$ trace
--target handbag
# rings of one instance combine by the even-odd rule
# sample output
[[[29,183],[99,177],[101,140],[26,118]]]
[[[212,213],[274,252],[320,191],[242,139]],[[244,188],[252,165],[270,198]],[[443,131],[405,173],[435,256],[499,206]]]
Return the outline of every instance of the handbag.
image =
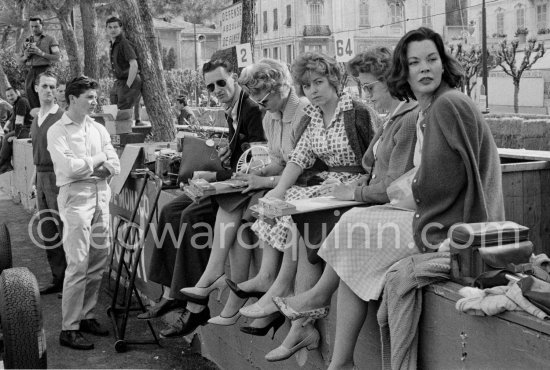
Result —
[[[185,183],[192,178],[195,171],[206,171],[217,172],[223,170],[221,162],[216,151],[215,146],[211,146],[207,145],[207,140],[190,135],[185,135],[182,139],[182,155],[178,175],[177,184]]]
[[[417,167],[413,167],[412,169],[403,174],[392,182],[386,189],[387,194],[390,200],[390,205],[395,207],[414,211],[416,209],[416,205],[412,192],[412,183],[417,171]]]
[[[473,223],[464,223],[455,225],[452,229],[450,246],[451,252],[451,280],[462,284],[479,286],[484,288],[506,284],[507,280],[504,276],[504,272],[511,270],[511,266],[528,262],[533,250],[533,245],[528,239],[529,228],[510,221],[501,222]]]

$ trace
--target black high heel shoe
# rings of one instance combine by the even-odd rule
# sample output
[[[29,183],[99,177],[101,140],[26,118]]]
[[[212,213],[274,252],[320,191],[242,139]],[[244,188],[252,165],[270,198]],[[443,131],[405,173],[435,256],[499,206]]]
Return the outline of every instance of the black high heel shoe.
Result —
[[[249,298],[260,298],[266,293],[264,292],[255,291],[249,292],[240,289],[237,284],[228,278],[226,278],[226,282],[228,287],[240,298],[242,299]]]
[[[269,332],[271,328],[273,328],[272,339],[274,338],[275,334],[279,328],[283,325],[285,321],[285,317],[279,313],[274,314],[275,318],[266,326],[261,328],[257,327],[246,326],[240,327],[240,331],[244,333],[256,336],[265,336]]]

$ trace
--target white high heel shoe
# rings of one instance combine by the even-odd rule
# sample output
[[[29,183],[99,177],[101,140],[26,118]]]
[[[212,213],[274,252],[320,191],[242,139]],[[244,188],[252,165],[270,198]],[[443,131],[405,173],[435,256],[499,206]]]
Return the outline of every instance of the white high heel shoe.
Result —
[[[223,274],[208,286],[206,287],[189,287],[183,288],[179,291],[187,297],[191,298],[193,300],[206,300],[213,291],[218,290],[217,300],[220,301],[223,290],[227,287],[226,281],[225,281],[227,275]]]
[[[208,323],[217,325],[226,326],[234,325],[239,319],[241,316],[241,314],[238,309],[232,316],[226,317],[222,316],[221,314],[208,320]],[[248,299],[243,302],[243,303],[240,308],[241,308],[247,303]]]
[[[313,332],[301,341],[291,348],[287,348],[282,345],[273,350],[266,355],[265,358],[267,361],[272,362],[285,360],[291,357],[295,353],[304,347],[308,350],[312,350],[319,347],[320,335],[318,331],[314,328]]]

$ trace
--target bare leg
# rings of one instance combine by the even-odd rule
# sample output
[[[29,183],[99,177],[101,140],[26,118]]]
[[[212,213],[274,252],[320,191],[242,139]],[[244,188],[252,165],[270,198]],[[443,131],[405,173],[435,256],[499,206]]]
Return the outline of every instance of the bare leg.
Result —
[[[267,292],[258,300],[257,304],[265,310],[269,312],[276,312],[277,309],[272,300],[272,297],[279,296],[285,296],[292,294],[294,281],[296,274],[297,266],[297,262],[292,250],[292,248],[288,248],[284,251],[282,264],[277,277]]]
[[[298,249],[298,266],[296,274],[295,292],[310,292],[313,288],[316,282],[321,282],[319,278],[322,272],[322,264],[311,264],[307,257],[307,250],[302,238],[300,237]],[[287,348],[291,348],[312,333],[313,329],[313,324],[303,325],[305,321],[304,319],[294,321],[282,345]],[[326,292],[318,288],[317,290],[322,297],[312,297],[316,303],[321,300],[321,305],[312,307],[315,308],[330,304],[330,300],[332,293],[336,290],[338,282],[338,278],[336,274],[336,285],[333,290],[328,289]],[[328,299],[328,304],[323,303]],[[329,283],[333,283],[332,279]],[[307,303],[311,305],[313,303]]]
[[[234,245],[231,249],[229,253],[231,276],[231,280],[237,283],[239,283],[247,279],[250,265],[251,251],[246,245],[252,245],[252,239],[250,236],[250,228],[244,229],[240,228],[242,242],[245,246],[239,244],[238,238]],[[231,290],[228,299],[220,315],[224,317],[231,317],[242,307],[245,302],[245,299],[238,298]]]
[[[260,244],[262,248],[262,259],[260,269],[257,275],[253,278],[239,284],[239,288],[247,292],[254,291],[267,291],[272,285],[275,279],[281,256],[281,252],[273,248],[266,243],[262,242]]]
[[[302,292],[292,297],[286,298],[288,305],[298,312],[310,310],[323,307],[330,305],[332,296],[337,289],[340,280],[338,276],[331,266],[326,265],[322,275],[316,284],[310,289]],[[298,281],[302,279],[301,278],[296,280]],[[296,291],[299,291],[298,286]],[[297,269],[300,271],[301,267]]]
[[[216,280],[219,276],[223,274],[225,269],[225,262],[231,248],[235,241],[238,228],[241,222],[242,212],[242,208],[230,213],[224,210],[220,207],[217,213],[214,231],[214,236],[211,254],[204,272],[196,285],[198,287],[206,287]]]
[[[337,315],[335,339],[334,350],[331,362],[329,366],[329,370],[353,368],[353,357],[356,344],[358,337],[367,315],[368,303],[360,299],[345,283],[341,281],[339,287],[338,294]]]

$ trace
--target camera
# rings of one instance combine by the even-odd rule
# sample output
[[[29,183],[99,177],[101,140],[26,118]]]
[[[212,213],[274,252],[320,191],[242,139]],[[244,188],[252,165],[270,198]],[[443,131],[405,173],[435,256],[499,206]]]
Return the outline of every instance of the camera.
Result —
[[[24,45],[24,49],[27,50],[31,45],[35,45],[35,43],[34,36],[32,35],[25,39]]]

